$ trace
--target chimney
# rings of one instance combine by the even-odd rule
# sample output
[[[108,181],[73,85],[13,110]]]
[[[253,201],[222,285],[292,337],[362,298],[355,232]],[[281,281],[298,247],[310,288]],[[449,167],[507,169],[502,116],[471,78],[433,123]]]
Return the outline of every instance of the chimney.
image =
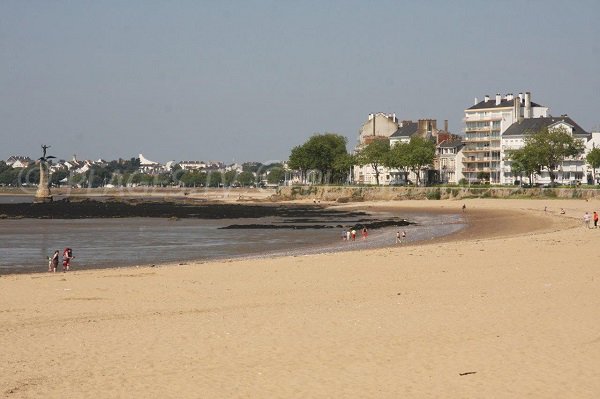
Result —
[[[446,120],[448,119],[444,120],[444,128],[445,132],[448,132],[448,120]]]
[[[396,115],[395,113],[392,114],[393,118],[393,122],[397,122]]]
[[[368,119],[369,121],[372,120],[374,115],[371,113],[368,115]]]
[[[513,96],[512,93],[510,93],[506,95],[506,99],[507,101],[511,101],[513,100]]]
[[[485,95],[484,98],[484,102],[486,103],[488,102],[490,98],[489,95]]]
[[[501,95],[498,93],[496,94],[495,105],[500,105],[501,101]]]
[[[525,95],[525,109],[524,118],[526,118],[527,119],[532,117],[531,102],[531,94],[530,92],[526,92]]]
[[[423,119],[419,119],[418,121],[418,125],[417,130],[420,135],[427,131],[427,120]]]
[[[477,105],[478,103],[478,99],[476,96],[474,99],[474,105]]]
[[[376,134],[376,119],[374,114],[373,116],[373,120],[372,118],[373,124],[373,129],[372,133],[374,133],[371,135],[375,136]]]
[[[523,101],[523,94],[521,93],[518,94],[519,99],[519,103],[521,103],[522,105]]]

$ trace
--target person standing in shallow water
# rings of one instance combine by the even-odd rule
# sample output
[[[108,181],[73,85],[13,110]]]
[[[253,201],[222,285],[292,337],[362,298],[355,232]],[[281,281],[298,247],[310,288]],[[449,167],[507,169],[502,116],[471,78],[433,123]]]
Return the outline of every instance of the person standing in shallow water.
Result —
[[[72,253],[72,249],[68,247],[64,249],[63,254],[63,272],[67,272],[70,268],[70,263],[72,258],[74,258],[73,254]]]
[[[50,265],[49,272],[56,272],[59,262],[59,250],[55,250],[54,254],[53,255],[50,260]]]

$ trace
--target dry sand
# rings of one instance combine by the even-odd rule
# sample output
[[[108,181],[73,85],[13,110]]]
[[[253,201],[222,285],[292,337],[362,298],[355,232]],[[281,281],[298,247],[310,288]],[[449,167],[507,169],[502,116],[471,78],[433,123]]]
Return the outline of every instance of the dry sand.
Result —
[[[600,207],[600,201],[562,200],[484,200],[464,200],[472,227],[450,238],[425,244],[355,252],[152,268],[148,267],[50,274],[1,276],[0,281],[0,396],[12,398],[110,398],[117,397],[164,398],[195,397],[212,398],[332,398],[345,397],[400,398],[598,398],[600,393],[600,230],[584,229],[580,221],[584,211]],[[405,207],[454,212],[463,204],[456,201],[407,201],[364,204],[360,207]]]

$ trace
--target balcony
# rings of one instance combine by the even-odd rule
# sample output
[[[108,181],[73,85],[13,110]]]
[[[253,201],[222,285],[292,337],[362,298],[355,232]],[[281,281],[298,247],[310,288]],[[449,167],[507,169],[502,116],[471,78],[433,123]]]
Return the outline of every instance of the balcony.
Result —
[[[462,171],[464,173],[471,173],[488,172],[497,171],[496,169],[488,168],[490,167],[487,167],[483,168],[463,168]]]
[[[492,130],[492,127],[488,126],[484,127],[472,127],[468,126],[465,128],[465,132],[477,132],[479,131],[484,132],[488,132]]]
[[[500,136],[490,135],[482,137],[480,137],[474,136],[476,137],[468,137],[470,136],[465,137],[463,141],[468,142],[483,142],[496,141],[500,141]]]
[[[501,121],[502,119],[502,115],[500,114],[492,114],[485,116],[469,114],[469,115],[464,117],[463,120],[465,122],[486,121]]]

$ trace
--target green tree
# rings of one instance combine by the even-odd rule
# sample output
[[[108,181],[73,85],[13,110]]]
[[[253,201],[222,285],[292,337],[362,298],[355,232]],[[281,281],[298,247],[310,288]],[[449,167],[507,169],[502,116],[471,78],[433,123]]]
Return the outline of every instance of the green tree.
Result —
[[[285,172],[283,168],[279,167],[274,167],[269,170],[269,172],[267,176],[267,180],[269,184],[278,184],[285,179]]]
[[[226,172],[223,174],[223,182],[225,186],[231,186],[236,180],[237,175],[237,171],[235,170],[231,170]]]
[[[376,185],[379,185],[380,167],[384,165],[389,159],[390,145],[386,137],[385,139],[374,140],[365,146],[357,153],[356,158],[358,164],[362,166],[365,165],[370,165],[375,172]]]
[[[595,185],[596,183],[596,169],[600,167],[600,148],[595,147],[587,154],[586,159],[588,163],[592,167],[593,179]]]
[[[17,186],[21,184],[19,180],[22,169],[18,168],[13,168],[7,165],[7,167],[1,168],[0,173],[0,184],[4,185],[13,186]]]
[[[525,149],[526,147],[529,155],[534,158],[533,162],[537,164],[542,168],[547,168],[551,182],[551,186],[554,187],[556,178],[555,171],[563,160],[567,157],[573,157],[582,153],[584,149],[584,145],[582,141],[574,138],[563,128],[548,129],[544,127],[525,138]]]
[[[410,150],[409,143],[400,142],[391,146],[390,150],[386,159],[385,158],[384,166],[394,169],[399,169],[404,175],[404,181],[408,183],[408,176],[410,163],[409,160]]]
[[[237,180],[243,187],[249,186],[255,183],[255,177],[253,173],[248,171],[244,171],[239,174]]]
[[[296,146],[292,148],[290,156],[288,162],[288,167],[293,170],[297,170],[300,171],[300,175],[302,182],[306,182],[306,173],[311,167],[311,162],[305,144],[300,146]]]
[[[312,169],[316,170],[320,172],[319,183],[330,183],[336,171],[335,166],[335,161],[337,157],[347,153],[346,146],[346,138],[340,135],[331,133],[324,134],[316,134],[309,138],[302,146],[294,147],[290,156],[290,168],[303,171],[305,175],[307,170]]]
[[[541,166],[537,161],[536,149],[533,147],[524,147],[519,149],[508,152],[508,157],[511,161],[511,170],[515,176],[519,176],[521,182],[523,174],[527,176],[531,186],[533,183],[533,178],[535,174],[541,174]]]
[[[59,186],[61,185],[61,180],[68,178],[69,174],[67,170],[57,170],[53,172],[52,172],[50,176],[50,182],[52,185]]]
[[[223,180],[223,176],[221,172],[217,171],[211,171],[211,172],[207,174],[206,181],[206,186],[211,187],[219,187]]]
[[[416,185],[420,186],[420,177],[421,171],[424,167],[432,164],[435,156],[435,143],[428,139],[417,136],[413,136],[405,149],[407,150],[406,160],[408,168],[416,175]]]
[[[333,169],[334,171],[333,180],[339,182],[344,183],[348,182],[349,177],[351,174],[351,170],[353,166],[356,162],[356,157],[350,154],[347,153],[343,154],[339,154],[334,160]]]

